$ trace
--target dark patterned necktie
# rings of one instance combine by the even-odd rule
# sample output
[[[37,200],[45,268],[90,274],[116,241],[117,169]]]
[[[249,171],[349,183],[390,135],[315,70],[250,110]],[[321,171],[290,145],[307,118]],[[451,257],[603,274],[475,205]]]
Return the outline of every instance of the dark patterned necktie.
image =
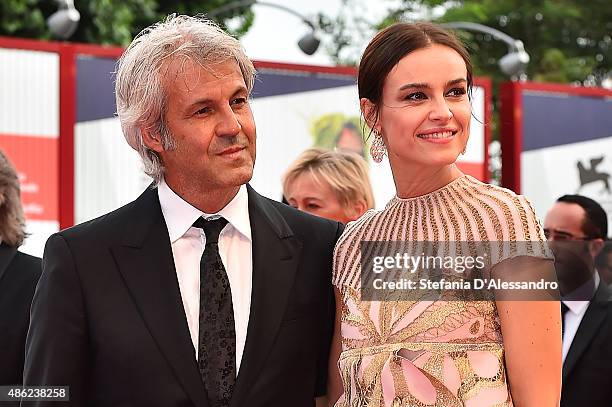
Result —
[[[568,306],[563,302],[561,302],[561,313],[562,331],[562,338],[564,337],[565,329],[565,323],[564,319],[565,315],[569,310]]]
[[[206,220],[199,218],[193,226],[204,230],[206,237],[206,243],[200,264],[200,296],[198,364],[201,375],[207,391],[209,402],[212,407],[228,407],[230,402],[236,377],[236,345],[235,328],[231,290],[226,270],[220,257],[218,243],[219,234],[227,223],[225,219]]]

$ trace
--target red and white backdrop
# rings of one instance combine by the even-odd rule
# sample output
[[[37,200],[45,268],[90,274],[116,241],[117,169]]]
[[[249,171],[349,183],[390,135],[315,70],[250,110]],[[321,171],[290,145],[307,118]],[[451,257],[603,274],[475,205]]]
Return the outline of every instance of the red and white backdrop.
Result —
[[[27,239],[26,252],[41,253],[43,243],[35,236],[46,236],[59,229],[59,79],[60,65],[57,47],[52,46],[44,50],[29,49],[20,43],[22,48],[0,47],[0,148],[9,158],[17,170],[22,190],[22,202],[27,220],[27,230],[34,237]]]
[[[136,198],[151,181],[143,172],[139,157],[124,141],[115,111],[113,77],[116,61],[122,52],[121,48],[0,38],[0,148],[7,154],[18,170],[22,185],[22,197],[27,219],[28,238],[21,250],[41,256],[46,238],[53,232],[97,217]],[[277,200],[281,200],[281,178],[288,165],[305,149],[313,146],[332,147],[346,143],[364,151],[367,160],[367,146],[353,136],[361,130],[355,68],[324,67],[263,62],[255,62],[259,74],[252,95],[252,107],[257,125],[257,158],[252,185],[264,195]],[[490,81],[478,77],[472,101],[474,115],[468,149],[459,164],[463,170],[482,180],[488,180],[487,151],[490,128],[482,124],[490,122],[491,98]],[[378,164],[369,161],[377,208],[382,208],[395,193],[388,161]]]
[[[567,194],[580,194],[595,199],[606,211],[610,221],[608,234],[612,236],[612,90],[543,83],[514,82],[502,84],[501,93],[502,165],[502,184],[527,196],[533,204],[541,220],[559,196]]]

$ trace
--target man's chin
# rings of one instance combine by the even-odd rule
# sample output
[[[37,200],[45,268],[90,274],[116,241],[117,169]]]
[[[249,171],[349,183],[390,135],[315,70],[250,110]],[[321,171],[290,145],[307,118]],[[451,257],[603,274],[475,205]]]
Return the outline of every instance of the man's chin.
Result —
[[[228,178],[225,183],[228,187],[233,186],[239,186],[243,185],[247,183],[252,179],[253,175],[253,168],[244,168],[242,169],[237,169],[231,170],[231,174],[228,174]]]
[[[249,172],[251,173],[246,174],[238,180],[238,185],[242,185],[247,183],[250,182],[253,176],[253,171]]]

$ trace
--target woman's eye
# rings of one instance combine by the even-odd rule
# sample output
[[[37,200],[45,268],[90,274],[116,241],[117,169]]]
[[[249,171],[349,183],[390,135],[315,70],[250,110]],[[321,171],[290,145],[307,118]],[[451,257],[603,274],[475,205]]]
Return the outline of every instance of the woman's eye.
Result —
[[[415,101],[425,100],[426,99],[426,95],[422,92],[414,92],[416,93],[411,93],[405,96],[407,97],[403,98],[406,100]]]
[[[466,94],[466,90],[463,88],[453,88],[455,89],[451,89],[447,94],[449,96],[454,96],[456,97],[461,96]]]
[[[309,209],[319,209],[320,207],[319,205],[315,204],[311,204],[313,203],[307,205],[308,210]]]

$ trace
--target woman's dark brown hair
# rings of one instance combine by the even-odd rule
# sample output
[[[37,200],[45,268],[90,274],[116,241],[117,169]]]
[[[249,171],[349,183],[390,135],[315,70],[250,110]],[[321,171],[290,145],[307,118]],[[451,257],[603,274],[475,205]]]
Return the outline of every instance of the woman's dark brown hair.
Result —
[[[17,172],[4,153],[0,149],[0,238],[2,242],[12,247],[19,247],[23,242],[26,236],[25,229],[25,220],[20,199],[20,187]]]
[[[378,119],[382,97],[383,85],[388,74],[399,62],[403,57],[412,52],[436,44],[446,46],[456,51],[465,62],[467,70],[467,76],[468,94],[471,94],[473,81],[470,57],[466,49],[456,36],[435,24],[423,22],[416,23],[397,23],[386,28],[378,33],[366,47],[359,66],[358,77],[358,88],[359,98],[368,98],[376,107],[371,117],[366,118],[369,123],[375,123]]]

